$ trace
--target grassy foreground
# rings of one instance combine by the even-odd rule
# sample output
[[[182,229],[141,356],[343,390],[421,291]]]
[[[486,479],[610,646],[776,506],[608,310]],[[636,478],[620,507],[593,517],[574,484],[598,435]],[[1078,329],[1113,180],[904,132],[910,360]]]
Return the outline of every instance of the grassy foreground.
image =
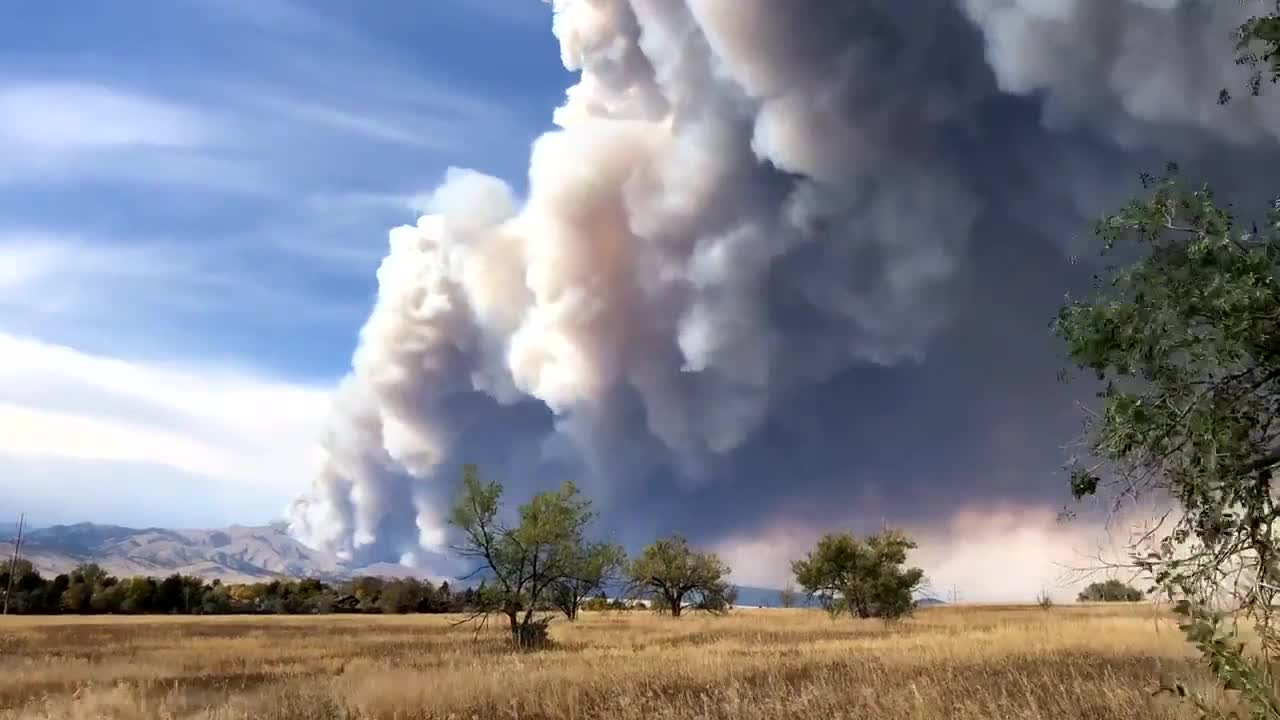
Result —
[[[726,618],[687,617],[677,621],[645,613],[587,614],[578,624],[553,623],[554,649],[528,654],[512,653],[502,641],[499,626],[478,635],[439,616],[200,617],[12,617],[0,619],[0,719],[77,718],[326,719],[497,718],[618,718],[622,720],[812,718],[1142,719],[1191,717],[1187,709],[1150,693],[1155,682],[1203,678],[1178,630],[1149,606],[1056,608],[1048,613],[1033,607],[928,609],[894,628],[875,621],[832,621],[814,610],[738,611]]]

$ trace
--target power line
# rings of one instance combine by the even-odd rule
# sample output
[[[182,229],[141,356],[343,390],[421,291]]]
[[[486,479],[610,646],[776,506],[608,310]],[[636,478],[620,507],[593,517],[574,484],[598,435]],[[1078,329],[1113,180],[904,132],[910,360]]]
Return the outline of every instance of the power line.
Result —
[[[20,553],[23,536],[23,532],[25,520],[25,512],[19,516],[20,518],[9,567],[9,575],[4,598],[2,614],[7,616],[9,607],[9,600],[11,596],[15,577],[17,574],[17,564],[20,558]]]

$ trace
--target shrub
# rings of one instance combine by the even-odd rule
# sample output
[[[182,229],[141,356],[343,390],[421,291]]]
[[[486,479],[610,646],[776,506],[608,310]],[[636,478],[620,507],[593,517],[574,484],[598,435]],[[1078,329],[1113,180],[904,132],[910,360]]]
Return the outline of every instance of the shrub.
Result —
[[[1141,591],[1116,579],[1111,579],[1104,582],[1097,582],[1089,584],[1078,596],[1078,601],[1083,602],[1137,602],[1143,599],[1144,595]]]

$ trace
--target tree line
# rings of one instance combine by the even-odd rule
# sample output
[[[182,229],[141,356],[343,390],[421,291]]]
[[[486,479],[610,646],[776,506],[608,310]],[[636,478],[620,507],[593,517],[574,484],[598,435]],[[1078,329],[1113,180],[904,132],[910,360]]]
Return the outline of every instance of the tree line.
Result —
[[[348,613],[459,613],[475,610],[477,594],[485,590],[470,587],[454,590],[447,581],[439,584],[413,578],[358,577],[346,582],[330,583],[316,579],[278,580],[250,583],[228,583],[177,573],[161,578],[145,576],[118,578],[95,563],[82,564],[70,572],[46,578],[28,560],[21,559],[14,565],[11,560],[0,564],[0,595],[14,577],[7,610],[17,614],[295,614]]]
[[[545,643],[547,625],[556,614],[574,622],[581,611],[626,610],[641,606],[677,619],[688,611],[725,614],[735,605],[738,590],[727,580],[732,569],[714,552],[697,550],[680,534],[655,540],[631,559],[617,542],[589,539],[585,531],[592,518],[590,503],[571,482],[537,495],[518,509],[515,525],[499,521],[502,485],[482,482],[474,465],[464,469],[463,489],[451,519],[465,541],[455,549],[459,556],[477,561],[458,588],[414,578],[359,577],[339,583],[311,578],[232,583],[176,573],[162,578],[146,576],[118,577],[92,562],[48,579],[27,559],[0,563],[0,594],[9,588],[8,611],[17,614],[193,614],[451,613],[482,622],[492,615],[507,617],[514,643],[524,646]],[[897,618],[910,612],[913,593],[921,586],[923,574],[918,568],[904,568],[907,550],[916,547],[904,534],[887,530],[862,540],[848,533],[830,534],[792,568],[803,591],[834,616]]]

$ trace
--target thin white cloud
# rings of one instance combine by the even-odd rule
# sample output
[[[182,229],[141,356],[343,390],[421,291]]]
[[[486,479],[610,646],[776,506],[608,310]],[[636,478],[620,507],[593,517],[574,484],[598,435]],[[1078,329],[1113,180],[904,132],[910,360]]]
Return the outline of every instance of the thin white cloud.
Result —
[[[198,320],[203,323],[221,318],[240,323],[247,312],[250,320],[262,323],[277,319],[295,326],[335,325],[341,328],[357,320],[363,305],[354,306],[278,277],[263,275],[241,256],[245,250],[225,244],[98,237],[44,229],[0,228],[0,328],[34,330],[35,324],[63,329],[89,325],[103,331],[114,328],[137,339],[139,333],[157,334],[156,324]]]
[[[426,213],[432,193],[429,189],[413,192],[396,193],[392,192],[354,191],[336,193],[318,193],[307,198],[307,205],[316,211],[351,210],[357,211],[368,210],[391,210],[412,215],[407,220],[414,221],[421,215]]]
[[[388,233],[391,228],[414,223],[425,212],[431,193],[426,191],[383,192],[364,190],[313,193],[302,199],[287,219],[270,222],[254,229],[252,234],[256,241],[307,263],[312,267],[336,277],[348,277],[365,283],[372,278],[388,251]]]
[[[0,141],[46,150],[82,151],[92,149],[121,147],[200,148],[218,142],[222,132],[217,122],[199,111],[160,99],[98,85],[68,82],[18,84],[0,88]]]
[[[200,270],[190,259],[151,244],[112,245],[105,242],[92,242],[79,235],[40,229],[0,229],[0,305],[21,302],[38,306],[48,304],[52,306],[82,304],[90,293],[102,292],[114,293],[126,285],[159,281],[179,275],[189,277]]]
[[[265,31],[315,36],[321,34],[331,35],[343,31],[336,23],[310,9],[289,0],[185,0],[190,4],[199,8],[209,15],[233,22],[247,25]]]
[[[185,0],[212,17],[259,31],[261,37],[243,39],[259,43],[262,72],[257,80],[224,77],[207,84],[219,88],[234,104],[265,108],[279,117],[358,135],[368,139],[430,150],[450,150],[486,135],[505,139],[517,123],[508,103],[426,77],[420,68],[405,66],[393,49],[362,32],[356,24],[293,0]],[[524,0],[500,0],[475,5],[487,15],[511,18],[540,16],[550,20],[550,9]]]
[[[267,282],[246,267],[225,263],[220,249],[199,243],[110,240],[36,229],[0,231],[0,463],[0,505],[19,504],[52,522],[86,519],[170,524],[265,520],[278,514],[310,476],[313,447],[328,404],[328,388],[273,379],[258,372],[199,361],[155,362],[110,356],[117,353],[183,355],[190,336],[216,335],[223,328],[242,329],[274,317],[293,328],[324,317],[326,302],[282,281]],[[176,506],[129,509],[119,501],[123,495],[146,502],[186,495],[199,509]],[[49,337],[90,339],[109,354],[80,351]]]
[[[86,181],[203,188],[235,193],[262,194],[272,186],[264,169],[233,152],[242,135],[229,120],[200,107],[108,85],[77,81],[8,82],[0,85],[0,184],[55,184]]]
[[[331,130],[358,135],[370,140],[433,150],[447,150],[455,147],[462,135],[464,123],[421,120],[394,116],[384,110],[379,114],[358,112],[320,103],[303,100],[286,101],[264,93],[256,99],[264,107],[295,122],[307,123]]]
[[[26,337],[0,333],[0,437],[0,461],[38,470],[42,462],[100,474],[112,466],[149,467],[192,478],[205,478],[237,492],[254,494],[274,510],[306,484],[312,470],[313,450],[328,403],[329,388],[278,381],[243,369],[135,362],[86,352]],[[81,512],[90,517],[98,499],[91,495],[80,498]],[[37,501],[41,488],[27,487],[28,501]],[[106,497],[119,489],[103,486],[99,492]]]

